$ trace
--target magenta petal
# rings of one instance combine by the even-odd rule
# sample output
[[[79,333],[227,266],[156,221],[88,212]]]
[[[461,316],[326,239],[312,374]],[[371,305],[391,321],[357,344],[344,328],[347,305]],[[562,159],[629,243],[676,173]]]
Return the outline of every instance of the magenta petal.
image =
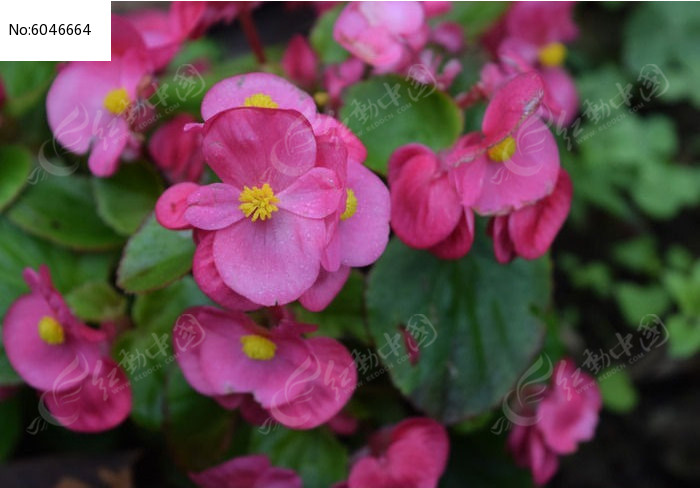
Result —
[[[184,218],[194,227],[205,230],[215,230],[225,228],[245,217],[239,208],[238,196],[241,190],[223,183],[216,183],[200,187],[187,196],[187,207],[184,213]]]
[[[80,432],[98,432],[114,428],[126,419],[131,411],[132,395],[129,381],[122,369],[112,359],[105,358],[97,362],[92,373],[72,389],[59,392],[47,392],[42,395],[42,399],[54,418],[68,429]]]
[[[68,376],[77,371],[88,370],[99,357],[99,347],[94,343],[86,341],[71,334],[64,325],[65,343],[57,345],[49,345],[40,338],[38,330],[39,320],[46,316],[58,319],[44,298],[33,294],[23,296],[16,300],[6,313],[2,327],[3,343],[10,363],[24,381],[40,391],[71,389],[74,385],[68,383]]]
[[[257,94],[268,95],[279,108],[298,111],[309,121],[313,121],[317,112],[316,105],[312,97],[285,79],[271,73],[249,73],[225,79],[215,84],[207,93],[203,99],[201,109],[202,117],[206,121],[220,112],[233,108],[243,107],[247,98]]]
[[[114,118],[107,128],[108,134],[95,140],[92,147],[88,161],[88,165],[92,173],[99,177],[108,177],[115,173],[119,164],[119,159],[121,154],[129,141],[129,131],[125,120],[118,118]]]
[[[318,64],[319,60],[314,51],[304,36],[297,34],[290,39],[281,61],[282,68],[288,77],[303,87],[312,88],[315,83],[318,71]]]
[[[464,212],[464,217],[447,238],[436,245],[430,248],[430,251],[441,259],[458,259],[466,255],[469,251],[473,243],[474,237],[474,215],[470,208]]]
[[[216,266],[213,253],[214,233],[208,231],[198,242],[193,259],[193,268],[192,270],[194,278],[201,290],[210,298],[221,305],[231,310],[236,310],[247,311],[254,310],[260,307],[259,305],[254,303],[235,292],[225,284]]]
[[[362,164],[365,160],[367,156],[367,151],[361,140],[346,126],[333,117],[323,114],[319,114],[316,118],[313,124],[314,131],[318,136],[322,136],[326,134],[331,133],[339,137],[346,147],[348,163],[358,163]]]
[[[340,247],[342,265],[356,267],[366,266],[376,261],[385,249],[389,239],[390,201],[390,194],[384,183],[372,171],[361,165],[351,162],[348,166],[348,188],[352,189],[357,200],[357,210],[353,216],[340,222],[337,231]]]
[[[432,247],[449,236],[457,225],[462,214],[462,208],[459,196],[454,189],[447,174],[440,172],[438,158],[433,154],[421,154],[402,164],[397,177],[390,179],[391,191],[391,226],[400,239],[411,247],[420,248]],[[391,170],[390,177],[398,172]]]
[[[573,189],[568,174],[562,168],[555,189],[551,194],[533,205],[524,208],[510,215],[508,221],[509,234],[514,244],[516,253],[526,259],[535,259],[546,253],[565,221],[570,209]]]
[[[324,218],[337,210],[342,193],[341,185],[337,174],[330,169],[317,167],[312,169],[297,179],[283,191],[277,195],[279,199],[278,208],[286,210],[298,216],[317,219]]]
[[[314,167],[316,160],[316,140],[309,122],[297,112],[286,110],[278,110],[258,108],[238,108],[223,112],[206,122],[203,144],[203,153],[207,162],[223,182],[242,189],[246,186],[260,186],[267,182],[275,193],[281,192],[299,177]]]
[[[225,229],[216,232],[214,243],[214,259],[218,270],[225,283],[236,292],[256,303],[267,306],[285,304],[295,300],[314,283],[319,272],[321,248],[326,241],[325,223],[321,220],[306,219],[281,210],[274,213],[269,220],[252,222],[247,218]]]
[[[498,262],[502,264],[508,264],[515,256],[514,246],[509,234],[508,225],[509,216],[496,216],[489,222],[488,233],[492,237],[494,244],[494,253]]]
[[[355,389],[357,381],[357,374],[354,360],[344,346],[331,338],[323,337],[312,337],[306,341],[310,355],[294,370],[289,371],[285,388],[272,397],[271,404],[267,406],[273,418],[288,427],[298,429],[311,429],[326,422],[333,417],[345,406]]]
[[[321,269],[318,278],[314,284],[300,296],[299,300],[302,305],[308,310],[316,312],[320,311],[327,307],[338,294],[349,277],[350,272],[350,268],[346,266],[341,266],[337,271],[331,272]]]
[[[189,473],[190,478],[201,488],[302,488],[302,479],[293,471],[288,469],[270,466],[268,458],[263,455],[250,455],[248,456],[235,458],[217,466],[208,469],[199,473]]]
[[[184,182],[170,187],[160,196],[156,204],[155,211],[156,218],[163,227],[173,230],[177,230],[191,228],[191,224],[185,219],[185,212],[187,208],[187,198],[200,187],[196,183]]]
[[[548,118],[554,122],[558,127],[564,127],[569,125],[574,119],[578,113],[579,103],[578,93],[573,78],[563,68],[549,68],[541,70],[541,74],[544,80],[546,86],[545,95],[543,102],[543,109],[548,110]]]
[[[510,159],[502,163],[489,160],[487,155],[482,157],[487,160],[482,190],[478,199],[473,205],[474,211],[481,215],[498,215],[512,212],[533,203],[550,194],[553,190],[556,183],[560,168],[558,148],[555,140],[548,127],[538,117],[531,117],[516,132],[513,136],[516,142],[516,151]]]
[[[482,131],[487,139],[483,142],[488,146],[498,143],[509,135],[529,116],[535,113],[544,95],[544,82],[536,72],[532,71],[517,76],[503,85],[496,91],[485,112],[482,124]]]

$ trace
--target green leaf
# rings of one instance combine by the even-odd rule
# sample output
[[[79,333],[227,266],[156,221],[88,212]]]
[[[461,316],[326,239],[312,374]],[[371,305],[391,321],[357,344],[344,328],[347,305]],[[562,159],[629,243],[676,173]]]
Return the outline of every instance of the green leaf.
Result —
[[[633,272],[644,273],[654,277],[662,270],[662,262],[658,255],[654,238],[647,235],[617,244],[613,248],[613,256],[615,261]]]
[[[191,231],[173,231],[163,228],[152,214],[137,232],[129,240],[125,248],[117,273],[117,285],[126,291],[133,293],[139,293],[164,287],[190,271],[194,252],[194,246],[191,236]]]
[[[672,271],[667,273],[663,281],[666,288],[669,292],[674,300],[678,305],[682,313],[691,316],[700,316],[700,260],[693,265],[693,266],[682,271]]]
[[[65,294],[87,281],[107,281],[115,260],[114,254],[77,254],[27,234],[8,222],[5,218],[0,217],[0,316],[4,315],[7,308],[18,296],[29,291],[22,277],[23,268],[30,267],[36,269],[42,264],[46,264],[50,271],[55,285],[60,292]]]
[[[231,440],[234,417],[231,412],[225,410],[213,400],[198,393],[190,387],[180,370],[175,367],[169,378],[167,386],[167,411],[166,422],[167,440],[172,454],[179,466],[190,471],[199,471],[224,461],[223,456]]]
[[[210,303],[190,277],[186,277],[167,287],[148,294],[140,295],[135,300],[132,313],[136,328],[121,335],[113,350],[115,358],[121,362],[131,382],[133,399],[131,418],[144,428],[155,429],[160,428],[165,418],[166,404],[166,382],[176,367],[172,351],[172,329],[179,315],[188,307]]]
[[[260,452],[268,455],[272,465],[293,469],[302,477],[304,488],[327,488],[337,482],[347,478],[347,472],[348,458],[346,450],[340,442],[325,428],[320,428],[304,431],[294,431],[278,426],[266,434],[256,431],[251,440],[251,452]]]
[[[622,370],[612,370],[612,373],[603,372],[599,377],[599,386],[601,391],[603,402],[606,408],[617,413],[626,413],[632,411],[636,406],[638,402],[638,395],[636,390],[626,371]]]
[[[0,402],[0,461],[8,459],[18,441],[20,440],[22,432],[22,413],[20,399],[16,397]]]
[[[88,178],[76,175],[59,177],[50,177],[40,183],[27,189],[8,211],[7,216],[14,223],[26,231],[61,245],[80,250],[100,250],[112,248],[123,243],[123,239],[104,223],[97,214]]]
[[[92,178],[92,184],[97,206],[97,212],[104,221],[117,232],[124,235],[130,235],[134,233],[153,210],[156,202],[163,190],[162,182],[152,168],[142,163],[124,164],[112,178]]]
[[[357,270],[353,270],[339,294],[327,308],[317,313],[310,312],[300,306],[296,310],[296,316],[300,321],[319,325],[319,334],[329,337],[340,338],[352,338],[364,343],[369,341],[365,325],[364,312],[364,300],[365,280],[364,275]]]
[[[623,282],[618,284],[615,290],[615,295],[623,315],[629,324],[636,327],[639,323],[641,318],[648,314],[663,315],[670,306],[670,300],[667,293],[663,287],[655,284],[644,286],[634,283]]]
[[[310,43],[323,64],[340,63],[346,60],[349,56],[349,52],[336,42],[333,36],[333,31],[335,23],[341,12],[345,8],[345,4],[340,4],[327,11],[322,15],[318,19],[311,31],[309,37]]]
[[[700,317],[696,316],[691,316],[675,315],[668,318],[666,323],[669,336],[669,356],[676,358],[688,358],[692,356],[700,350]]]
[[[46,92],[56,73],[56,62],[31,62],[3,61],[0,65],[0,77],[3,81],[7,96],[7,105],[5,109],[8,113],[14,116],[21,115],[34,106],[44,102]]]
[[[450,12],[440,17],[440,20],[449,20],[457,22],[464,28],[466,37],[472,41],[476,39],[497,21],[505,12],[509,6],[509,2],[470,2],[452,2]]]
[[[19,146],[5,146],[0,148],[0,211],[16,198],[26,183],[32,166],[32,161],[30,153],[25,149]]]
[[[92,281],[87,282],[75,289],[65,296],[65,300],[73,312],[82,320],[101,323],[123,317],[126,311],[126,298],[118,293],[111,285],[103,281]]]
[[[422,143],[435,150],[444,149],[454,144],[463,129],[463,121],[461,112],[450,97],[431,86],[414,84],[396,76],[383,76],[355,84],[346,91],[343,97],[344,105],[340,112],[341,119],[364,143],[368,152],[366,165],[379,173],[386,174],[389,156],[397,147],[410,143]]]
[[[371,272],[367,296],[370,330],[395,385],[418,408],[447,423],[454,423],[479,414],[493,405],[503,396],[527,367],[542,343],[543,326],[535,314],[543,312],[550,299],[550,264],[547,258],[531,261],[517,260],[507,266],[500,265],[494,259],[487,238],[479,238],[466,258],[456,261],[439,260],[427,252],[414,250],[394,239]],[[407,349],[402,341],[397,341],[398,351],[394,356],[390,340],[396,337],[400,326],[413,323],[426,331],[421,338],[423,342],[418,363],[414,366],[405,360]]]

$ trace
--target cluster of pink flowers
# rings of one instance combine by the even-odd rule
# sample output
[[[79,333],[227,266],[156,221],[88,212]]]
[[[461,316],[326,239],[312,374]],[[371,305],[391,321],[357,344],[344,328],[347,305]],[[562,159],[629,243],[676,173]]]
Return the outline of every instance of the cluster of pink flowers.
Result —
[[[17,299],[6,313],[2,330],[3,343],[10,363],[24,381],[41,392],[41,401],[58,423],[72,430],[83,432],[96,432],[113,428],[122,422],[131,412],[131,388],[124,372],[109,356],[109,349],[111,336],[109,323],[101,329],[91,328],[74,316],[59,293],[54,289],[48,269],[43,265],[38,272],[28,268],[23,274],[32,292]]]
[[[523,394],[539,401],[522,404],[517,414],[535,421],[523,425],[514,425],[508,439],[507,446],[519,466],[531,469],[536,484],[543,485],[551,479],[558,467],[558,457],[573,453],[577,450],[578,444],[592,439],[598,422],[599,413],[602,406],[601,393],[595,380],[576,368],[572,361],[565,359],[556,364],[551,383],[542,391],[532,395]]]
[[[194,278],[204,292],[220,304],[234,310],[249,310],[264,306],[282,305],[298,300],[309,310],[322,310],[338,293],[349,276],[350,268],[369,265],[379,257],[387,244],[389,231],[389,194],[382,181],[362,164],[366,154],[364,146],[347,128],[333,118],[318,113],[312,97],[285,80],[272,74],[253,73],[222,80],[207,93],[202,104],[203,127],[195,126],[192,130],[202,130],[202,152],[205,160],[223,182],[204,186],[186,182],[170,187],[158,201],[155,214],[162,225],[171,229],[193,229],[197,247],[193,267]]]
[[[529,259],[537,258],[547,251],[566,218],[570,207],[572,188],[567,173],[561,168],[556,142],[548,127],[540,120],[537,112],[544,95],[543,79],[534,71],[515,76],[495,91],[484,115],[481,131],[463,135],[452,148],[438,154],[423,145],[411,144],[398,149],[390,156],[388,177],[391,190],[392,209],[391,224],[394,231],[410,247],[429,250],[441,258],[454,259],[464,256],[470,249],[474,236],[474,213],[492,217],[488,232],[493,236],[496,257],[502,263],[508,262],[516,255]]]

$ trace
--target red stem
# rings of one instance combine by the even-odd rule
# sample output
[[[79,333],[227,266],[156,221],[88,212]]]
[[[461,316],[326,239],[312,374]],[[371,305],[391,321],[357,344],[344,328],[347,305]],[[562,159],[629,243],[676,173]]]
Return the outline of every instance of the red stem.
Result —
[[[243,31],[254,53],[259,64],[266,64],[266,58],[265,53],[250,12],[250,10],[246,5],[239,14],[239,17]]]

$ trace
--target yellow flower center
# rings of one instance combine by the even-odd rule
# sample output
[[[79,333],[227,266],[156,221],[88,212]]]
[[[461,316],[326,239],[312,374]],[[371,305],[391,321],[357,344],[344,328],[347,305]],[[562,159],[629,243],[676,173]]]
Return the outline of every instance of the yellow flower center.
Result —
[[[106,109],[114,115],[121,115],[128,107],[131,103],[127,92],[124,88],[118,88],[110,91],[105,97],[103,102]]]
[[[352,217],[356,213],[357,207],[357,199],[352,189],[348,188],[346,191],[347,195],[344,212],[341,214],[340,219],[342,220],[346,220]]]
[[[276,344],[270,340],[262,336],[254,334],[242,336],[240,340],[242,345],[242,349],[245,355],[250,358],[256,360],[270,360],[275,357]]]
[[[492,161],[501,162],[507,161],[512,157],[516,150],[516,143],[513,137],[509,136],[497,144],[488,149],[487,153],[489,157]]]
[[[254,186],[251,188],[245,186],[239,197],[240,204],[239,207],[242,212],[254,222],[259,219],[263,221],[270,218],[272,213],[279,210],[275,204],[280,201],[275,195],[269,184],[265,183],[261,188]]]
[[[318,106],[323,107],[329,103],[330,97],[328,93],[324,91],[319,91],[314,94],[313,97],[315,101]]]
[[[65,338],[64,329],[56,319],[50,316],[45,316],[39,320],[38,325],[39,336],[44,342],[50,345],[59,345],[65,342]]]
[[[263,93],[257,93],[247,97],[244,101],[244,106],[247,107],[273,108],[278,108],[278,104],[268,95]]]
[[[566,57],[567,51],[566,47],[564,44],[557,42],[553,42],[540,49],[538,55],[540,63],[544,66],[549,67],[554,67],[562,65]]]

